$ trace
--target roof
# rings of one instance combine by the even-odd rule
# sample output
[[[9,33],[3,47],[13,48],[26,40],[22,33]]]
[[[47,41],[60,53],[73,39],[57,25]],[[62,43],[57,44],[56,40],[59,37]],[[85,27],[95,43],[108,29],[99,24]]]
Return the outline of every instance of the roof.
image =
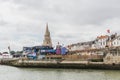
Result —
[[[97,39],[104,39],[110,37],[107,35],[100,35],[102,36],[97,36]]]
[[[110,40],[113,41],[118,38],[120,37],[120,35],[117,36]]]
[[[90,45],[95,43],[95,41],[89,41],[85,42],[81,42],[69,45],[69,46],[74,47],[72,46],[83,45]]]

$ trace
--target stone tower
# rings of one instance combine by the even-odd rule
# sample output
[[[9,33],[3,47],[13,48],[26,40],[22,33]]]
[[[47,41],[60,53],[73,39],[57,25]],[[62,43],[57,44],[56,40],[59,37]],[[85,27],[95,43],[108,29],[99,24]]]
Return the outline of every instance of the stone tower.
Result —
[[[52,43],[49,30],[48,28],[48,24],[46,24],[46,29],[43,42],[43,46],[47,46],[52,47]]]

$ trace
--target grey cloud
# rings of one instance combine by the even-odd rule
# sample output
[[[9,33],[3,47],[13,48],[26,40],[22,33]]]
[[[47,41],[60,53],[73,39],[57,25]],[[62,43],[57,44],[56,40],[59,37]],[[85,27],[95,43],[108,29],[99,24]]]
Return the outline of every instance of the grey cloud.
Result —
[[[66,34],[62,33],[64,34],[59,35],[61,34],[57,35],[55,35],[59,38],[66,39],[64,38],[68,39],[75,38],[75,35],[70,35]]]
[[[1,27],[8,24],[6,21],[2,20],[0,20],[0,25]]]
[[[8,24],[8,22],[3,19],[2,15],[0,15],[0,27],[4,27],[3,26]]]
[[[31,7],[31,10],[35,9],[35,10],[39,11],[40,15],[41,13],[40,18],[41,18],[46,21],[59,22],[59,21],[63,23],[79,24],[100,24],[106,20],[116,17],[120,17],[120,10],[119,12],[120,7],[119,3],[120,1],[118,0],[90,0],[92,1],[86,0],[66,0],[62,1],[58,0],[35,0],[37,1],[31,0],[15,0],[13,1],[17,4],[20,4],[25,5],[29,10]]]

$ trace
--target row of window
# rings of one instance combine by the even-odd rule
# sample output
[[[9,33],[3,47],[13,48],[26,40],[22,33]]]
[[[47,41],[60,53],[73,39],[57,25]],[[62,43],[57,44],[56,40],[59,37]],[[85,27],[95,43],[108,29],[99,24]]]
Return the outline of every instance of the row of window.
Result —
[[[113,45],[119,45],[120,43],[118,40],[117,42],[113,42],[112,46]]]
[[[117,42],[113,42],[112,45],[120,45],[120,42],[118,40]],[[106,42],[100,42],[101,47],[102,46],[106,45]]]
[[[106,45],[106,42],[101,42],[100,45]]]

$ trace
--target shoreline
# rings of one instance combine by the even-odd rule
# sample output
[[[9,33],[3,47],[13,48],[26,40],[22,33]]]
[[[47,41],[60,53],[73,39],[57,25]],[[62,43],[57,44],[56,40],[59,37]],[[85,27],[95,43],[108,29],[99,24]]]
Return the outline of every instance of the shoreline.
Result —
[[[47,61],[42,61],[38,60],[40,61],[30,60],[25,60],[13,59],[15,60],[12,59],[10,60],[2,60],[1,66],[2,65],[6,65],[15,67],[26,68],[53,68],[68,69],[91,69],[106,70],[120,70],[120,64],[111,64],[109,63],[107,64],[103,62],[97,62],[83,61],[64,61],[66,60],[62,61],[58,61],[54,60],[50,61],[51,60]]]

